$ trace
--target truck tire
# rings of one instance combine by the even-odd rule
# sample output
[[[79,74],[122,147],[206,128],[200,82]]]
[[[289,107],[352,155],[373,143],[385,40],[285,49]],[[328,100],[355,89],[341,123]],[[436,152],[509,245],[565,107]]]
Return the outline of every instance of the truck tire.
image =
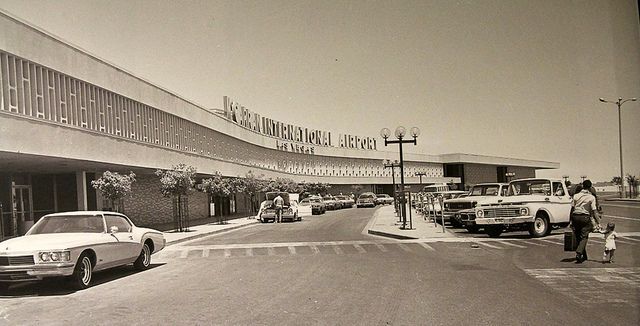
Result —
[[[529,232],[531,236],[536,238],[545,236],[549,234],[551,230],[550,224],[548,219],[545,214],[540,213],[535,216],[534,222],[529,225]]]
[[[503,231],[503,226],[501,225],[494,225],[490,226],[485,226],[485,231],[488,236],[492,238],[496,238],[500,236]]]
[[[479,231],[479,227],[476,225],[469,225],[465,227],[468,232],[471,233],[477,233]]]

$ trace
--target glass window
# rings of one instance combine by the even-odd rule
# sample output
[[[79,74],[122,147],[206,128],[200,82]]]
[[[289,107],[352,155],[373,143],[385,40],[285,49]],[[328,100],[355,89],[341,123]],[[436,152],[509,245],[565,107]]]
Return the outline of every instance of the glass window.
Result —
[[[554,195],[557,196],[564,196],[565,194],[564,189],[561,183],[559,182],[553,182]]]
[[[116,226],[118,228],[118,232],[131,232],[132,227],[128,220],[122,217],[123,216],[113,215],[105,215],[105,219],[107,226],[107,230],[109,230],[110,231],[112,226]]]
[[[90,215],[61,215],[57,216],[45,216],[26,234],[37,234],[60,233],[102,233],[104,230],[104,224],[101,216],[97,215],[96,216]]]

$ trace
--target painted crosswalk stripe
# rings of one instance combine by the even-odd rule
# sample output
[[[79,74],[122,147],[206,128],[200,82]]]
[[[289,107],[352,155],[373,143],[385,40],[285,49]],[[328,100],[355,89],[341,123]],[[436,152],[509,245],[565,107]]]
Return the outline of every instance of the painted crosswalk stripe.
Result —
[[[202,257],[204,258],[209,257],[210,251],[210,249],[203,249],[202,253]]]
[[[636,239],[631,237],[620,237],[621,239],[634,241],[635,242],[640,242],[640,239]]]
[[[486,246],[490,248],[499,249],[503,249],[503,247],[501,247],[489,244],[485,242],[479,242],[477,243],[485,246]]]
[[[342,255],[344,253],[342,249],[338,246],[333,246],[333,248],[336,254],[338,255]]]
[[[246,248],[245,252],[246,256],[253,256],[253,249],[251,248]]]
[[[615,239],[616,243],[620,243],[630,245],[635,245],[638,243],[628,242],[630,241],[620,240],[616,239],[616,241]]]
[[[499,243],[503,244],[519,248],[526,248],[528,247],[524,246],[513,243],[506,241],[502,241]]]
[[[296,253],[296,251],[295,247],[291,246],[288,246],[289,253],[293,255],[297,254]]]
[[[563,244],[562,242],[554,241],[546,239],[540,239],[540,241],[549,243],[555,245],[559,245]]]
[[[536,242],[523,240],[519,240],[519,241],[530,245],[541,246],[546,246],[542,244]]]
[[[231,257],[231,253],[230,249],[224,249],[224,257],[227,258]]]
[[[434,248],[426,243],[422,242],[418,243],[423,247],[431,251],[435,251],[435,248]]]
[[[366,251],[362,246],[358,244],[355,244],[353,245],[356,250],[360,253],[366,253]]]
[[[412,252],[412,251],[407,245],[403,244],[398,244],[399,247],[404,251],[408,252]]]
[[[378,249],[383,252],[388,252],[388,249],[381,244],[375,244]]]
[[[319,248],[318,247],[314,245],[311,245],[309,246],[313,253],[315,254],[319,254],[320,252]]]
[[[274,256],[276,254],[275,249],[276,248],[270,247],[268,248],[267,249],[267,254],[270,256]]]
[[[186,258],[188,256],[189,250],[185,249],[186,250],[182,250],[180,254],[180,258]]]

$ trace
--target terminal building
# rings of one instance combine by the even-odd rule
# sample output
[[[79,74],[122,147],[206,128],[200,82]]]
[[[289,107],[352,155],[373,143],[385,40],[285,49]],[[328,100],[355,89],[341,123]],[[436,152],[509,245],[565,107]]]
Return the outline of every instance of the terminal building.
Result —
[[[265,178],[288,178],[298,182],[319,182],[331,184],[331,193],[352,193],[354,185],[362,185],[362,191],[392,194],[392,171],[383,167],[383,159],[399,159],[395,146],[383,147],[383,138],[344,134],[338,131],[318,130],[284,121],[277,121],[243,106],[233,98],[221,96],[221,108],[205,108],[90,54],[18,19],[0,12],[0,203],[2,207],[0,237],[21,235],[44,214],[63,211],[102,209],[104,201],[90,184],[105,171],[125,173],[132,171],[137,175],[131,196],[125,199],[126,214],[138,225],[151,226],[172,222],[172,200],[161,196],[159,178],[153,173],[158,169],[168,169],[177,164],[185,164],[197,168],[199,178],[205,178],[218,172],[227,177],[243,176],[250,171]],[[460,189],[482,182],[505,182],[507,172],[516,174],[516,178],[535,177],[535,170],[559,168],[559,163],[458,153],[440,155],[405,153],[404,158],[405,182],[412,191],[419,190],[422,184],[441,183],[455,184]],[[212,212],[208,196],[200,191],[189,195],[189,209],[192,220],[217,214],[248,215],[249,209],[243,194],[236,194],[224,205],[226,212]],[[399,181],[399,172],[396,168],[395,175]]]

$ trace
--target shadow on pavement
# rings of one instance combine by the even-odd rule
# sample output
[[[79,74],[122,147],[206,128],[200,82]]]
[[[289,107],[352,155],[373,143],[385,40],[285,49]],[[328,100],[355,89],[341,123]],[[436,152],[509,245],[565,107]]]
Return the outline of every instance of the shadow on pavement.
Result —
[[[0,299],[5,298],[23,297],[58,296],[71,294],[78,291],[71,288],[65,278],[61,277],[59,278],[51,278],[40,281],[35,281],[23,282],[12,284],[6,292],[0,295]],[[99,285],[140,273],[165,265],[165,263],[152,263],[147,270],[143,271],[136,270],[131,266],[123,266],[94,273],[91,280],[90,288]]]

